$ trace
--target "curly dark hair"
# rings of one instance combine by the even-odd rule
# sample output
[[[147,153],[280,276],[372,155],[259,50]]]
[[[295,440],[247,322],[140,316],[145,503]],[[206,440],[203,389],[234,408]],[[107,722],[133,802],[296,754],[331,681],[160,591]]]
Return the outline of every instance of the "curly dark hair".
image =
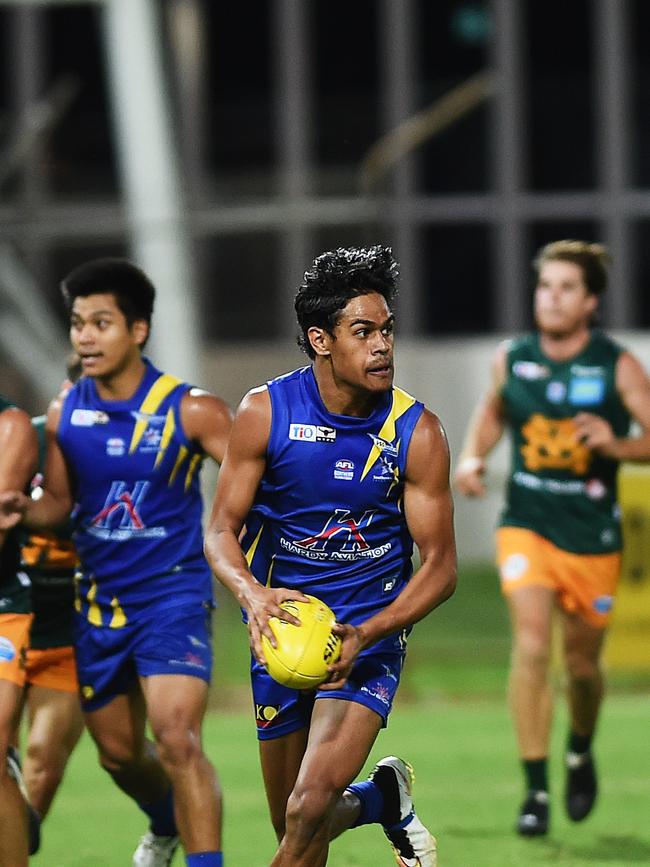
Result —
[[[318,256],[307,271],[296,295],[294,304],[298,322],[302,332],[298,339],[298,345],[312,360],[315,356],[307,335],[308,329],[315,326],[325,329],[331,334],[338,322],[340,313],[351,299],[358,296],[376,292],[382,295],[391,310],[397,291],[398,265],[389,246],[375,245],[367,248],[348,247],[326,252]]]

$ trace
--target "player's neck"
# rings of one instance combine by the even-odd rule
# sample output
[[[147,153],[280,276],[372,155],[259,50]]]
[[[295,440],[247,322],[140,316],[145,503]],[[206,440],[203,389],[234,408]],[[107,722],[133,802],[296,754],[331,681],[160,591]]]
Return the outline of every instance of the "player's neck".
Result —
[[[581,353],[590,341],[592,332],[588,326],[585,326],[569,334],[555,334],[547,332],[540,332],[540,346],[544,354],[550,359],[556,361],[564,361],[574,357]]]
[[[364,418],[371,415],[382,395],[367,391],[336,380],[328,366],[324,368],[314,365],[314,373],[318,389],[322,402],[329,413],[337,415]]]
[[[133,397],[142,382],[146,367],[140,354],[123,367],[104,377],[94,377],[99,398],[105,401],[125,401]]]

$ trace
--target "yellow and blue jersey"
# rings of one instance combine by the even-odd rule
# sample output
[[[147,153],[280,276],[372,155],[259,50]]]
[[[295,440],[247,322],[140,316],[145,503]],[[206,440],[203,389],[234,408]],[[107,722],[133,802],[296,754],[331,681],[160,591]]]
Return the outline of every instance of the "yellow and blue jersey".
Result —
[[[254,576],[262,583],[300,590],[320,598],[332,608],[340,622],[359,623],[392,602],[410,578],[413,543],[403,514],[403,483],[409,443],[424,406],[396,386],[382,396],[370,416],[362,418],[330,414],[321,399],[311,365],[273,380],[267,384],[273,410],[265,473],[247,521],[242,545]],[[386,647],[399,639],[386,639]]]
[[[130,401],[104,401],[99,397],[93,378],[82,377],[66,396],[56,436],[71,471],[75,501],[73,540],[81,562],[77,591],[77,609],[94,625],[120,628],[145,609],[211,600],[211,575],[202,551],[202,504],[199,483],[199,472],[204,455],[198,446],[187,438],[180,420],[180,403],[189,386],[169,374],[161,373],[148,360],[142,382]]]

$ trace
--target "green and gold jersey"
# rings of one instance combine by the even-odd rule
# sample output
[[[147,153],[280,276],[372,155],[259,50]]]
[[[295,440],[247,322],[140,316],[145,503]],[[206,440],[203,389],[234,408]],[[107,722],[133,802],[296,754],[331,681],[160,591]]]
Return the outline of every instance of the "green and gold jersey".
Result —
[[[600,331],[594,331],[585,349],[569,361],[555,362],[542,353],[537,333],[513,341],[507,355],[506,378],[502,393],[512,444],[511,470],[507,488],[507,499],[500,526],[522,527],[535,531],[562,549],[577,553],[606,553],[620,550],[622,543],[616,490],[617,462],[600,456],[578,441],[573,417],[581,412],[589,412],[607,420],[618,438],[628,434],[631,419],[617,392],[615,383],[616,365],[622,348]]]
[[[0,614],[9,613],[31,613],[31,602],[30,583],[28,578],[20,569],[19,530],[15,529],[5,533],[4,542],[0,549]],[[0,414],[15,405],[0,396]]]

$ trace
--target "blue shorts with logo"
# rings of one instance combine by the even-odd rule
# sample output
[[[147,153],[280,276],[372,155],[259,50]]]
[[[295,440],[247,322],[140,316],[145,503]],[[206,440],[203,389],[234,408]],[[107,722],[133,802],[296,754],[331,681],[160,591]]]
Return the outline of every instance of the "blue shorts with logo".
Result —
[[[399,683],[406,652],[405,648],[402,652],[379,652],[362,656],[357,661],[343,687],[337,690],[295,690],[277,683],[254,658],[251,663],[251,678],[258,740],[271,740],[309,726],[314,702],[320,698],[329,698],[355,702],[363,705],[376,712],[382,718],[383,728],[387,725],[388,718]]]
[[[74,643],[79,685],[83,708],[86,712],[100,709],[118,695],[127,693],[137,678],[142,676],[178,674],[195,676],[209,683],[212,668],[211,627],[211,603],[207,602],[199,606],[195,603],[144,612],[135,620],[120,628],[98,627],[77,614],[74,623]]]

